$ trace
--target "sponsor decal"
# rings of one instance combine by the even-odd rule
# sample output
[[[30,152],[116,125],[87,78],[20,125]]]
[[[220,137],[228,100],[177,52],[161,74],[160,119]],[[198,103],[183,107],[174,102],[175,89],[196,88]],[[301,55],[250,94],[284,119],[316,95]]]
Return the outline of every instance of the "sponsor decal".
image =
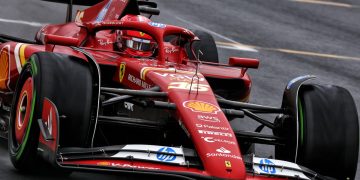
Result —
[[[195,123],[196,127],[201,128],[206,128],[210,129],[221,130],[228,131],[229,129],[230,128],[223,127],[219,127],[211,125],[201,124],[196,124]]]
[[[0,54],[0,89],[7,89],[9,83],[9,81],[7,85],[6,81],[10,78],[7,77],[10,77],[10,61],[9,53],[10,46],[8,45],[4,47],[3,47]]]
[[[177,81],[192,82],[190,81],[196,82],[201,81],[201,82],[205,81],[205,78],[203,77],[198,78],[197,76],[193,76],[184,74],[175,74],[167,73],[153,72],[156,74],[165,78],[171,78],[169,79],[173,81]]]
[[[129,102],[124,102],[124,107],[130,111],[134,111],[134,104],[133,104]]]
[[[112,164],[109,162],[98,162],[97,165],[102,166],[110,166]]]
[[[75,19],[75,23],[82,23],[82,19],[84,16],[84,11],[78,11]]]
[[[152,161],[168,163],[180,165],[186,165],[184,154],[182,147],[168,147],[152,145],[130,144],[132,145],[125,145],[121,150],[121,151],[111,156],[111,157],[116,158],[125,158],[132,157],[132,159],[137,160],[141,160]]]
[[[104,7],[100,12],[96,18],[95,22],[98,22],[103,21],[106,15],[111,4],[113,0],[110,0]]]
[[[165,24],[153,22],[152,22],[147,23],[151,26],[159,28],[164,28],[167,26]]]
[[[121,63],[120,65],[119,72],[119,78],[120,82],[122,82],[125,74],[126,64],[125,63]]]
[[[108,39],[107,40],[101,39],[99,39],[98,42],[101,46],[106,46],[112,44],[113,42]]]
[[[165,51],[167,54],[171,54],[179,51],[179,49],[174,47],[169,48],[171,47],[165,47]]]
[[[110,166],[124,168],[130,168],[143,169],[154,170],[158,170],[161,168],[149,167],[145,166],[141,166],[126,164],[115,163],[111,163]]]
[[[302,168],[298,165],[294,163],[285,161],[272,159],[264,158],[260,158],[253,156],[253,162],[252,167],[254,171],[254,173],[259,174],[273,175],[277,175],[285,177],[291,177],[288,179],[305,179],[310,180],[309,176],[308,178],[303,172],[302,174]],[[276,167],[273,166],[278,166]]]
[[[141,79],[145,80],[146,74],[150,71],[162,72],[165,73],[165,72],[172,73],[189,74],[193,75],[196,73],[194,72],[181,70],[173,68],[165,68],[149,67],[145,67],[141,69],[140,74]]]
[[[201,134],[212,135],[220,136],[229,137],[233,137],[231,133],[217,132],[213,131],[199,130],[197,131]]]
[[[191,91],[189,90],[194,91],[204,92],[209,91],[210,87],[209,85],[204,84],[200,84],[188,82],[171,82],[168,87],[168,89],[177,89]]]
[[[143,32],[139,32],[140,36],[144,36],[146,34]]]
[[[197,115],[197,119],[202,121],[213,122],[220,122],[219,118],[213,116],[201,115]]]
[[[229,168],[233,167],[232,166],[230,161],[225,161],[225,167]]]
[[[104,26],[109,25],[109,26],[114,25],[122,25],[125,23],[121,21],[106,21],[104,22],[98,22],[94,23],[95,28],[96,27],[100,26]]]
[[[218,149],[216,149],[217,152],[222,153],[228,154],[232,152],[231,151],[226,149],[227,148],[222,147]]]
[[[149,84],[144,81],[143,81],[140,79],[130,74],[128,76],[128,80],[133,83],[144,88],[145,89],[147,89],[151,87]]]
[[[264,173],[275,174],[276,172],[276,171],[275,167],[272,167],[272,165],[275,165],[271,160],[267,159],[261,159],[260,162],[259,167],[261,171],[266,172]]]
[[[163,161],[170,162],[175,160],[176,158],[176,156],[174,155],[169,155],[172,154],[176,154],[176,153],[172,148],[168,147],[164,147],[160,148],[157,152],[158,152],[156,156],[157,159],[161,161]],[[164,153],[170,153],[168,154],[162,154]]]
[[[220,157],[229,158],[241,160],[242,158],[240,156],[228,154],[220,153],[207,153],[206,156],[207,158],[214,157]]]
[[[233,141],[232,141],[221,139],[216,138],[212,137],[200,137],[205,141],[211,143],[212,143],[216,142],[229,144],[233,145],[237,144]]]
[[[217,106],[213,105],[213,104],[201,101],[193,100],[188,100],[190,101],[185,101],[183,104],[184,107],[189,109],[194,112],[199,112],[203,113],[216,114],[222,110]]]

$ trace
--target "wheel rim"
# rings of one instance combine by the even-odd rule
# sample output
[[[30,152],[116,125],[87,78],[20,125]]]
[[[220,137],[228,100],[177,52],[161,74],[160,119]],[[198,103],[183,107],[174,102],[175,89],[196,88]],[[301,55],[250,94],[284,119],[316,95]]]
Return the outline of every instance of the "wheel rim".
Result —
[[[23,141],[24,136],[28,125],[31,111],[32,98],[33,90],[33,81],[31,77],[29,77],[25,82],[20,93],[19,100],[17,104],[16,112],[15,125],[14,130],[15,128],[15,134],[16,142],[20,145]]]

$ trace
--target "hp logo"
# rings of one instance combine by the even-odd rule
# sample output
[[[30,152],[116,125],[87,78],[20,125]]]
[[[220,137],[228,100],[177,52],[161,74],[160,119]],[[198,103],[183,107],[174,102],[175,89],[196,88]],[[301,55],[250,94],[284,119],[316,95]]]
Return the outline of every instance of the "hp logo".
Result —
[[[176,156],[174,155],[169,155],[172,154],[176,154],[176,153],[172,148],[168,147],[162,147],[164,148],[160,148],[157,152],[158,152],[156,156],[158,160],[163,161],[170,162],[175,160],[176,158]],[[162,154],[164,153],[169,153],[167,154]]]
[[[276,172],[276,170],[274,166],[275,164],[271,161],[268,159],[261,159],[260,162],[259,168],[264,172],[266,173],[275,174]]]

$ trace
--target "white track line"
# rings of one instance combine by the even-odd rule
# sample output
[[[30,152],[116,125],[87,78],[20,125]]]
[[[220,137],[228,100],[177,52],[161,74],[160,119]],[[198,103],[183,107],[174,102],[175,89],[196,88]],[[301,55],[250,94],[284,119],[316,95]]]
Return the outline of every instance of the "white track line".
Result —
[[[217,48],[227,49],[234,50],[244,51],[248,51],[255,52],[250,49],[248,49],[244,50],[244,46],[232,45],[234,46],[219,45],[217,42]]]
[[[340,3],[331,1],[319,0],[291,0],[289,1],[304,3],[318,4],[323,5],[334,6],[348,8],[355,8],[359,6],[344,3]]]
[[[178,20],[188,24],[194,27],[209,33],[220,38],[235,44],[237,45],[232,48],[232,49],[237,50],[248,51],[253,52],[257,52],[259,51],[255,49],[248,46],[242,44],[232,39],[220,34],[210,30],[206,28],[191,22],[179,17],[176,17]],[[223,46],[221,46],[221,48],[226,48]],[[229,48],[228,46],[227,48]]]
[[[35,22],[31,22],[27,21],[17,20],[6,19],[0,18],[0,22],[10,23],[19,24],[31,26],[36,27],[40,27],[46,24]]]

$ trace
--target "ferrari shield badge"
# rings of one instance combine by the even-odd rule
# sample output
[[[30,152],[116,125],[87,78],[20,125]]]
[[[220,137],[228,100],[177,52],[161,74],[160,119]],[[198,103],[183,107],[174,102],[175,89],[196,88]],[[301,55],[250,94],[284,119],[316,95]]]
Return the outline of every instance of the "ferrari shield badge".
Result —
[[[125,63],[121,63],[119,71],[119,79],[121,83],[123,79],[123,78],[125,74],[126,63],[125,65]]]
[[[231,168],[232,166],[230,161],[225,161],[225,165],[227,168]]]

